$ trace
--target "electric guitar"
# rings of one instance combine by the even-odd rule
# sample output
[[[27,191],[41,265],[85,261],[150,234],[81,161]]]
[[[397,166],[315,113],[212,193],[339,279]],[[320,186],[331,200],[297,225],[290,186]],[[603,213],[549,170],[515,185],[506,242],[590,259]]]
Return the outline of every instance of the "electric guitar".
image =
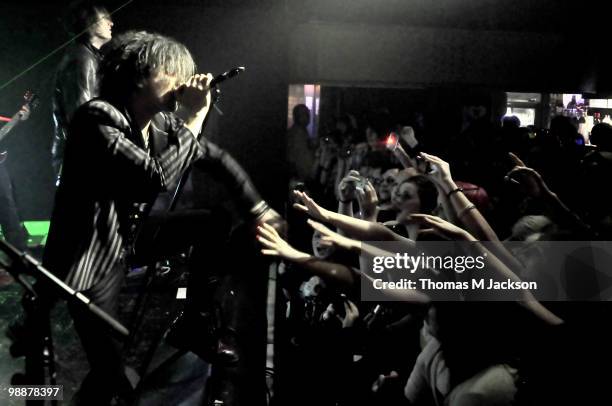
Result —
[[[19,122],[24,121],[28,119],[31,112],[33,110],[38,106],[39,102],[38,96],[30,91],[28,91],[23,95],[25,102],[19,110],[19,111],[12,116],[11,120],[4,125],[0,130],[0,143],[8,134]],[[7,151],[0,151],[0,164],[4,162],[8,154]]]

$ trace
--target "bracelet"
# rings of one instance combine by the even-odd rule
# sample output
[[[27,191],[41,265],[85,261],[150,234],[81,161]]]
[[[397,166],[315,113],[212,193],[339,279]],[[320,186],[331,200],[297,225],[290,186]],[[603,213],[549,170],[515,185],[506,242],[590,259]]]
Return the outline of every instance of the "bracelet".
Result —
[[[450,198],[453,193],[463,192],[465,190],[461,187],[458,187],[452,190],[447,193],[447,198],[451,199]]]
[[[457,216],[460,219],[469,211],[473,209],[476,209],[476,207],[474,204],[470,204],[459,212]]]
[[[251,208],[250,212],[252,216],[256,219],[258,219],[263,216],[264,213],[268,211],[269,207],[267,203],[266,202],[262,200],[252,208]]]

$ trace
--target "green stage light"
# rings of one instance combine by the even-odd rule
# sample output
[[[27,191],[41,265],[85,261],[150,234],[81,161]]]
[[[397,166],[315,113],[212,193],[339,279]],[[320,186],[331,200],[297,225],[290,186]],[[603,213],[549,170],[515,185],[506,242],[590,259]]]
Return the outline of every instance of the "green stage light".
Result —
[[[49,229],[50,221],[24,221],[23,224],[27,231],[29,236],[28,246],[31,247],[41,246],[45,245],[47,236]],[[2,232],[0,229],[0,238],[4,238]]]
[[[50,222],[48,221],[26,221],[23,223],[29,234],[32,236],[44,237],[48,234]]]

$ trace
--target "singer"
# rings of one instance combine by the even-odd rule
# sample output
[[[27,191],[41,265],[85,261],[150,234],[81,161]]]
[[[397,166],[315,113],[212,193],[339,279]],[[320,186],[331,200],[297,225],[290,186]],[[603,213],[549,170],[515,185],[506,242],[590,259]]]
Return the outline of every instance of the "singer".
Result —
[[[259,222],[279,222],[279,216],[261,198],[246,173],[230,155],[206,140],[198,143],[196,137],[209,110],[211,99],[209,86],[211,74],[196,74],[193,58],[186,47],[172,39],[148,32],[129,32],[117,37],[106,46],[100,66],[101,79],[100,96],[77,109],[70,126],[65,152],[63,178],[58,189],[43,262],[46,267],[112,315],[116,314],[119,290],[122,284],[142,206],[151,205],[157,194],[174,184],[189,165],[201,166],[221,177],[246,215]],[[90,372],[81,385],[74,403],[86,405],[106,405],[126,388],[118,344],[100,322],[74,306],[70,311],[90,364]],[[181,120],[173,113],[180,107],[186,120]]]

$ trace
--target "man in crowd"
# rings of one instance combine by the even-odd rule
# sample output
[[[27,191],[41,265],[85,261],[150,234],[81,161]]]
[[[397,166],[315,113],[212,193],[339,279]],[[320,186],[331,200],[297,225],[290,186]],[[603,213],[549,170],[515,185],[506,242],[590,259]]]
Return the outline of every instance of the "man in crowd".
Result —
[[[300,181],[309,181],[312,175],[314,159],[314,154],[310,144],[310,137],[307,127],[310,121],[310,111],[305,104],[298,104],[293,109],[293,125],[287,130],[287,148],[286,155],[291,166],[290,171],[291,175]]]

